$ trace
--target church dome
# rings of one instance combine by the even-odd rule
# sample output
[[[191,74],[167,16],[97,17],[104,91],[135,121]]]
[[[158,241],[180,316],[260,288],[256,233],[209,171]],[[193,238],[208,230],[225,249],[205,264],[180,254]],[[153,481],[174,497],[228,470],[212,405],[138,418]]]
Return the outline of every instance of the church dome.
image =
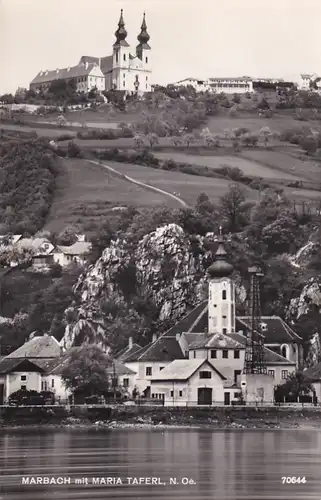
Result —
[[[121,8],[121,13],[118,25],[118,28],[115,33],[116,38],[117,42],[118,43],[125,40],[127,36],[127,32],[125,28],[125,25],[123,15],[123,11]]]
[[[211,278],[221,278],[230,276],[233,272],[234,269],[232,264],[231,264],[226,260],[227,254],[223,244],[223,240],[224,239],[220,238],[218,248],[215,255],[215,261],[211,264],[207,270],[207,272]]]
[[[147,31],[147,27],[145,17],[145,12],[143,16],[143,21],[141,27],[141,31],[139,35],[137,37],[138,40],[141,45],[148,44],[148,42],[150,39],[150,37]]]

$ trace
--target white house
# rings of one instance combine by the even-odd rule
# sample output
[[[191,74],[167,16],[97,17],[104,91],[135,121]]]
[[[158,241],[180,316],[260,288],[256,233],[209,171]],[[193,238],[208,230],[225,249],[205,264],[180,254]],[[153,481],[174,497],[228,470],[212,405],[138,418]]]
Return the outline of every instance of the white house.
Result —
[[[253,87],[253,81],[251,77],[247,76],[240,77],[221,77],[209,78],[209,85],[212,91],[217,93],[236,94],[248,93],[246,92],[252,93],[254,92]]]
[[[192,87],[194,88],[196,92],[205,92],[211,90],[211,89],[207,80],[204,80],[191,77],[189,77],[182,80],[176,82],[172,85],[179,87]]]
[[[68,246],[57,246],[53,252],[53,261],[57,263],[63,267],[65,267],[73,263],[76,263],[80,265],[85,265],[87,261],[90,254],[91,248],[91,243],[83,241],[78,241],[72,245]]]
[[[302,74],[300,75],[300,79],[298,85],[298,90],[306,91],[311,90],[310,88],[311,82],[315,80],[317,77],[318,76],[314,73],[315,74]]]
[[[200,359],[188,360],[176,360],[162,370],[159,374],[151,378],[151,389],[152,397],[162,399],[164,406],[181,406],[210,405],[221,404],[224,400],[224,387],[223,382],[225,378],[209,361]]]
[[[84,62],[74,66],[61,69],[40,71],[36,77],[30,82],[30,89],[37,91],[43,90],[47,90],[54,81],[61,80],[68,81],[72,80],[76,82],[76,91],[81,92],[88,93],[92,88],[96,87],[99,92],[105,90],[105,77],[99,65],[95,63]]]
[[[34,336],[27,341],[23,345],[0,361],[0,395],[2,402],[7,402],[10,395],[20,389],[41,391],[43,378],[46,374],[47,367],[59,357],[61,352],[61,348],[57,340],[53,337],[48,335],[42,336]]]
[[[138,43],[136,47],[131,46],[127,41],[127,34],[123,14],[122,10],[115,35],[116,40],[112,48],[112,54],[102,57],[82,56],[78,64],[72,67],[50,71],[41,71],[30,84],[30,88],[37,90],[44,89],[48,89],[52,82],[59,79],[66,80],[75,80],[77,84],[77,90],[80,92],[87,92],[95,86],[99,91],[108,90],[118,90],[130,94],[136,93],[141,94],[152,91],[151,79],[152,71],[152,67],[151,48],[149,44],[150,37],[147,31],[146,19],[144,13],[140,31],[137,37]]]

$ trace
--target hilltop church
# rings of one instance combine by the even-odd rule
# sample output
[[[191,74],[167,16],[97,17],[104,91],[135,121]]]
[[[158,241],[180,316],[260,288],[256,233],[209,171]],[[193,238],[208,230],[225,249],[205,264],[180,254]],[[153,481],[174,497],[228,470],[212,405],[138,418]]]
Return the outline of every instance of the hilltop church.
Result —
[[[137,35],[138,44],[135,48],[131,47],[127,41],[127,33],[124,20],[123,11],[122,9],[120,17],[115,35],[116,39],[112,48],[112,54],[104,57],[82,56],[79,62],[76,66],[61,69],[40,71],[30,84],[30,89],[37,91],[48,89],[53,81],[58,80],[75,80],[77,87],[77,91],[86,93],[95,87],[101,92],[107,90],[113,90],[122,91],[128,94],[143,94],[152,90],[151,85],[151,48],[149,44],[150,37],[147,31],[147,26],[144,12],[140,33]]]

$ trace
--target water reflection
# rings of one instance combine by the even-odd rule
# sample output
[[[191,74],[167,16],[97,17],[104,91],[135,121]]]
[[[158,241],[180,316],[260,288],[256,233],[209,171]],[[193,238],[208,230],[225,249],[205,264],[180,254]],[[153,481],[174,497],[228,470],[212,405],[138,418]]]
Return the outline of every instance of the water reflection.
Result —
[[[152,430],[73,431],[69,430],[32,432],[28,431],[9,431],[0,436],[0,465],[1,485],[0,500],[39,500],[45,498],[58,500],[73,499],[104,499],[108,497],[118,499],[173,499],[216,500],[305,499],[320,499],[321,483],[321,433],[316,431],[210,431],[173,429],[164,431]],[[22,485],[22,476],[32,476],[71,477],[71,485]],[[153,477],[161,477],[166,486],[131,486],[126,484],[126,477]],[[123,479],[123,486],[100,486],[91,484],[92,477],[119,477]],[[306,484],[281,484],[282,476],[306,477]],[[196,484],[181,485],[181,477],[191,478]],[[74,483],[87,477],[89,485]],[[170,478],[176,478],[179,484],[170,484]]]

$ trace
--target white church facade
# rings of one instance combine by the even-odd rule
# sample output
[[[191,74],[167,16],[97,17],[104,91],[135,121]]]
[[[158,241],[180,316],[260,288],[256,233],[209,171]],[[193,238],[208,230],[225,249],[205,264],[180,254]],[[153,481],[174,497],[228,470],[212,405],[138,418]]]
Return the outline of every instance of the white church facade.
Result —
[[[36,77],[30,82],[30,88],[36,91],[45,90],[49,88],[53,81],[62,80],[68,81],[75,80],[77,91],[87,93],[95,86],[99,92],[111,90],[122,91],[129,95],[134,93],[141,94],[152,91],[151,80],[152,73],[151,64],[151,48],[149,44],[150,37],[147,31],[147,26],[144,12],[140,33],[137,36],[138,43],[136,47],[132,47],[127,41],[127,33],[124,20],[123,11],[122,9],[120,17],[115,35],[116,39],[112,48],[112,54],[102,57],[82,56],[78,64],[74,66],[66,68],[47,71],[40,71]]]

